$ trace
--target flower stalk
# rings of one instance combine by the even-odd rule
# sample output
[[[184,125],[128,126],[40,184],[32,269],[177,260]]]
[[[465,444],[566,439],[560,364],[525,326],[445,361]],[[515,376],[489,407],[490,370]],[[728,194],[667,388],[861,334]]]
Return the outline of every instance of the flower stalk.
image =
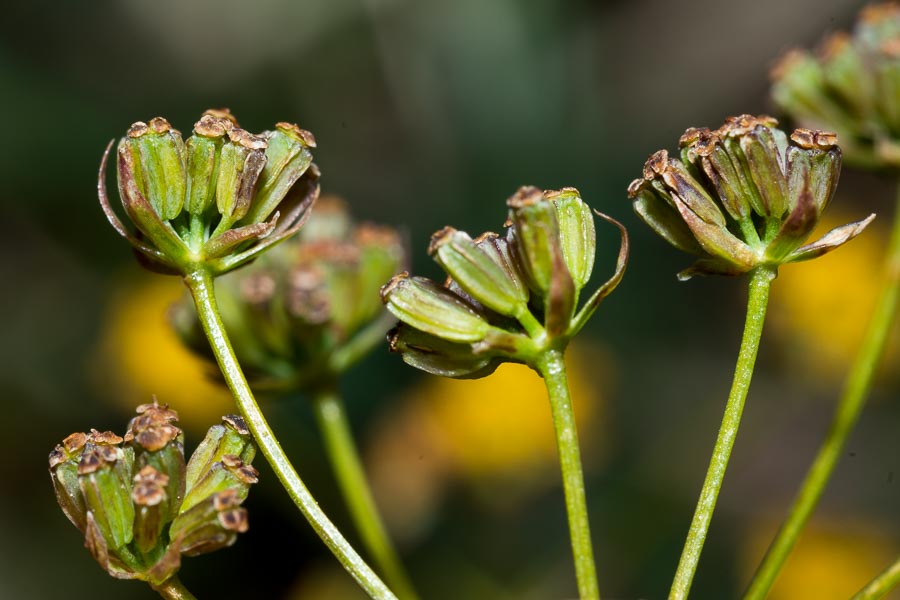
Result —
[[[449,226],[434,234],[428,251],[449,276],[443,285],[405,272],[394,276],[380,291],[388,310],[402,322],[390,335],[391,350],[400,353],[406,363],[430,373],[455,378],[475,378],[487,376],[504,360],[527,364],[542,376],[547,387],[557,441],[578,588],[581,599],[600,600],[588,519],[578,439],[563,357],[566,346],[623,277],[629,251],[628,236],[623,226],[612,218],[595,213],[621,230],[622,240],[614,274],[579,305],[580,295],[591,277],[596,247],[593,213],[573,187],[549,192],[525,185],[506,201],[509,209],[505,235],[488,232],[474,238]]]
[[[397,598],[364,561],[323,512],[301,479],[285,454],[258,405],[236,358],[220,316],[215,297],[212,274],[202,269],[186,275],[184,281],[194,300],[202,326],[227,384],[257,444],[293,501],[316,532],[344,567],[364,590],[373,598],[379,600]]]
[[[894,221],[885,262],[882,287],[859,351],[849,373],[829,431],[807,474],[787,517],[770,546],[745,595],[745,600],[761,600],[767,596],[787,558],[813,513],[838,462],[848,439],[860,416],[882,357],[897,314],[898,302],[900,298],[900,185],[898,187]]]
[[[536,362],[538,370],[545,382],[550,402],[562,474],[566,506],[579,595],[582,600],[599,600],[599,592],[590,531],[577,431],[562,351],[548,349]]]
[[[751,382],[766,313],[771,281],[776,277],[776,270],[762,265],[751,272],[746,320],[732,386],[710,463],[669,596],[669,600],[683,600],[687,598],[703,547],[737,434],[745,401]]]
[[[413,586],[391,541],[369,487],[362,462],[352,435],[344,403],[334,384],[320,386],[313,394],[312,405],[319,428],[324,440],[327,455],[352,519],[365,547],[399,598],[403,600],[414,600],[418,598]]]
[[[878,600],[884,597],[900,584],[900,557],[895,562],[890,565],[881,573],[854,595],[850,600]]]
[[[169,579],[163,583],[157,586],[152,586],[155,591],[163,598],[170,600],[196,600],[196,598],[184,585],[177,576]]]

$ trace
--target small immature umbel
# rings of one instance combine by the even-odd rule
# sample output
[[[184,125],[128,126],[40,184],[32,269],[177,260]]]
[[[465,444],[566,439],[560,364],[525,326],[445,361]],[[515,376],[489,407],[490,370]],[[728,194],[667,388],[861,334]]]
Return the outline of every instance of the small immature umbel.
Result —
[[[368,223],[355,224],[345,204],[335,197],[322,197],[308,221],[296,236],[277,246],[250,265],[217,280],[217,297],[224,322],[232,337],[238,358],[257,389],[306,390],[324,382],[329,383],[382,341],[391,324],[378,296],[380,285],[403,265],[405,252],[399,234],[393,229]],[[210,348],[192,304],[187,299],[173,307],[170,315],[173,326],[183,341],[196,352],[212,358]]]
[[[577,301],[593,270],[595,243],[593,213],[574,188],[543,192],[533,187],[521,187],[507,202],[509,213],[505,235],[487,232],[473,239],[466,233],[447,226],[433,235],[428,252],[449,276],[443,285],[401,272],[382,288],[382,298],[388,309],[402,322],[389,337],[392,350],[400,353],[406,363],[436,375],[471,378],[489,374],[503,361],[521,362],[532,365],[547,349],[563,350],[571,338],[583,327],[603,298],[619,284],[627,261],[628,243],[624,228],[613,219],[599,213],[601,217],[619,227],[623,237],[616,270],[610,280],[601,285],[579,311]]]
[[[691,128],[680,139],[681,159],[671,157],[666,150],[657,151],[646,161],[642,178],[634,180],[627,189],[636,212],[653,230],[678,249],[702,257],[679,275],[679,279],[685,280],[696,274],[738,275],[760,267],[776,268],[782,264],[815,258],[840,246],[862,232],[875,216],[834,229],[815,242],[804,245],[833,196],[840,175],[841,155],[836,134],[799,128],[789,136],[777,128],[777,121],[771,117],[743,115],[729,118],[719,129]]]
[[[789,51],[772,70],[772,97],[779,107],[805,126],[834,129],[840,137],[844,152],[849,163],[868,168],[897,170],[900,166],[900,44],[900,2],[886,2],[865,7],[860,13],[859,19],[851,34],[844,32],[834,33],[823,41],[815,53],[800,49]]]
[[[226,110],[209,110],[194,126],[193,134],[184,142],[180,133],[161,117],[133,124],[117,147],[117,167],[119,192],[125,212],[138,231],[132,233],[125,227],[109,204],[105,184],[105,167],[110,148],[105,153],[100,167],[98,189],[101,205],[110,223],[133,247],[144,265],[156,271],[184,275],[204,270],[216,277],[251,260],[268,247],[286,238],[300,228],[318,194],[318,170],[312,162],[311,150],[316,145],[312,134],[291,123],[278,123],[274,130],[255,135],[239,127],[234,117]]]
[[[141,579],[157,587],[173,577],[180,568],[181,556],[197,556],[231,545],[248,526],[247,511],[241,505],[259,474],[250,464],[255,453],[246,425],[240,417],[232,415],[223,418],[223,424],[212,427],[186,465],[184,457],[183,433],[175,424],[177,412],[155,402],[139,406],[123,438],[112,432],[73,433],[52,451],[49,458],[50,472],[60,507],[69,519],[85,535],[85,545],[100,565],[112,576],[121,579]]]

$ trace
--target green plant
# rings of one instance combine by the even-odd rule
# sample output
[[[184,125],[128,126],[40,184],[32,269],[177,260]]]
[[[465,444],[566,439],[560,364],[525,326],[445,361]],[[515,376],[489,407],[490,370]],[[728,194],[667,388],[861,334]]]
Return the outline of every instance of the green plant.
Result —
[[[600,598],[579,444],[564,354],[606,296],[621,283],[629,255],[629,235],[616,219],[595,213],[621,231],[621,246],[611,277],[584,298],[594,269],[596,242],[594,214],[574,188],[546,191],[523,186],[508,201],[504,234],[487,232],[476,237],[448,226],[433,235],[427,251],[448,277],[443,283],[408,274],[401,236],[390,228],[353,224],[343,204],[319,201],[319,171],[313,162],[314,136],[286,122],[256,136],[241,128],[228,110],[207,110],[186,139],[163,118],[133,124],[114,152],[124,221],[108,201],[105,178],[112,141],[102,159],[97,189],[105,216],[149,270],[181,277],[190,297],[172,311],[172,322],[186,344],[218,365],[217,378],[229,387],[240,413],[213,427],[187,462],[176,412],[156,402],[139,407],[124,436],[93,430],[68,436],[50,454],[50,473],[60,508],[81,533],[92,556],[112,577],[143,580],[165,598],[193,598],[178,578],[182,558],[229,547],[248,526],[247,511],[242,505],[258,475],[251,462],[258,447],[298,509],[343,566],[371,598],[417,598],[375,505],[339,391],[341,378],[387,335],[390,348],[406,363],[430,374],[454,378],[486,378],[503,362],[525,363],[541,376],[547,390],[558,451],[578,594],[585,600]],[[651,155],[627,191],[636,213],[659,236],[697,260],[677,275],[682,282],[698,275],[748,276],[748,299],[742,340],[721,426],[670,591],[671,600],[688,598],[732,452],[760,347],[770,290],[781,265],[815,259],[860,235],[875,215],[834,229],[815,241],[808,241],[834,195],[844,157],[849,164],[896,178],[900,162],[900,4],[891,1],[864,9],[852,34],[834,34],[816,52],[792,51],[774,68],[772,94],[777,107],[801,126],[788,135],[771,116],[733,116],[717,129],[691,128],[680,138],[678,156],[663,149]],[[766,598],[822,495],[861,412],[884,352],[900,298],[900,203],[886,254],[881,295],[838,403],[833,423],[783,524],[746,591],[747,600]],[[360,538],[384,582],[325,515],[294,468],[253,394],[308,396],[331,465]],[[893,562],[852,598],[859,600],[883,598],[900,583],[900,563]]]

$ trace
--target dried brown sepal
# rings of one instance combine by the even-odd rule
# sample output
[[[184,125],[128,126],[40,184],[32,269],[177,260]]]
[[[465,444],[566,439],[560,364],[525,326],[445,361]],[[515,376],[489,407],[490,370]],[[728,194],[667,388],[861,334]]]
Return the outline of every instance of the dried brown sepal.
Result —
[[[234,414],[229,414],[222,417],[223,423],[234,431],[243,436],[249,436],[251,432],[242,416]]]
[[[791,134],[790,139],[799,146],[807,149],[830,150],[838,145],[838,137],[836,133],[824,131],[798,128]]]

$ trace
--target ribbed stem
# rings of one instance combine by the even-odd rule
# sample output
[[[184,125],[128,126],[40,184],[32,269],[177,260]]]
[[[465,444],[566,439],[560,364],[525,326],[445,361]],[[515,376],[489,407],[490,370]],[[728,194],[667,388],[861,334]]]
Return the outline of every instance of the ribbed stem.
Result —
[[[899,186],[893,226],[887,253],[881,291],[859,351],[849,373],[828,434],[810,468],[787,517],[770,546],[745,595],[745,600],[762,600],[767,596],[787,558],[816,507],[843,451],[849,436],[858,420],[882,357],[896,316],[900,291],[900,188]]]
[[[590,532],[577,431],[562,351],[548,350],[543,353],[535,363],[545,382],[549,397],[556,436],[563,482],[579,596],[581,600],[600,600]]]
[[[851,600],[878,600],[884,597],[900,584],[900,557],[899,559],[891,565],[852,597]]]
[[[766,313],[770,287],[775,275],[774,269],[759,267],[751,274],[747,311],[743,336],[731,389],[711,460],[676,573],[669,596],[669,600],[683,600],[687,598],[707,534],[738,430],[744,404],[751,381]]]
[[[162,584],[158,585],[150,585],[154,590],[158,592],[161,597],[170,600],[196,600],[196,598],[181,582],[177,576],[173,576]]]
[[[401,600],[417,600],[417,594],[392,544],[371,493],[357,449],[353,439],[344,404],[334,386],[324,386],[317,389],[313,396],[313,406],[318,425],[323,437],[327,454],[346,504],[364,545],[389,584]]]
[[[316,532],[345,568],[371,597],[379,600],[396,598],[341,534],[320,508],[288,459],[255,400],[230,344],[216,302],[212,275],[205,271],[200,270],[185,277],[184,280],[193,297],[200,320],[224,377],[240,411],[251,431],[257,444],[293,501]]]

